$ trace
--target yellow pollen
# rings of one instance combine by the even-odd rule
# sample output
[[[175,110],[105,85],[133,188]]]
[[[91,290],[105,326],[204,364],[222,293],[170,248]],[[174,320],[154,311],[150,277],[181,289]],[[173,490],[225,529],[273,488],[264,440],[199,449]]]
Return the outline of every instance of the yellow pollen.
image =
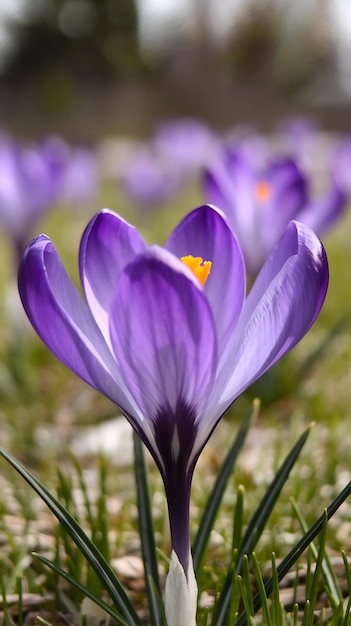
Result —
[[[265,181],[258,181],[255,186],[254,191],[255,196],[258,201],[261,202],[265,202],[270,199],[270,198],[272,194],[272,189],[270,184]]]
[[[192,255],[189,255],[181,257],[181,261],[190,269],[199,281],[202,286],[204,285],[208,277],[211,270],[212,265],[212,261],[205,261],[200,257],[193,257]]]

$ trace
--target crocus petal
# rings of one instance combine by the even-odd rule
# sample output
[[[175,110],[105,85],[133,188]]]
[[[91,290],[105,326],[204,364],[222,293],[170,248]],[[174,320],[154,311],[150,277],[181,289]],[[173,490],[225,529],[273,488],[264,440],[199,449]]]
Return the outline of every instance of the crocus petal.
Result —
[[[91,313],[67,274],[50,239],[43,234],[30,243],[23,256],[19,271],[19,290],[24,308],[37,333],[54,354],[68,367],[84,380],[118,404],[127,415],[138,416],[139,412],[122,381],[115,361]]]
[[[309,226],[319,234],[321,234],[335,223],[340,217],[346,208],[348,199],[348,194],[336,184],[332,184],[331,188],[327,194],[315,201],[309,204],[299,215],[299,220]]]
[[[155,130],[154,139],[154,144],[162,160],[167,160],[171,162],[175,168],[180,167],[188,174],[197,170],[212,158],[214,153],[218,150],[218,145],[219,141],[212,131],[202,122],[196,119],[188,118],[181,119],[172,119],[161,122]]]
[[[348,194],[351,192],[351,134],[346,134],[337,143],[332,155],[331,169],[333,178],[336,184]]]
[[[177,228],[173,231],[166,244],[166,248],[180,258],[190,254],[212,262],[211,271],[204,286],[204,291],[209,301],[215,319],[218,342],[219,355],[224,348],[230,336],[233,332],[242,308],[245,296],[245,270],[242,255],[237,241],[225,219],[215,207],[205,205],[193,211],[183,219]]]
[[[272,202],[268,202],[264,218],[261,223],[267,230],[272,231],[270,251],[283,233],[290,220],[294,219],[298,219],[298,214],[305,205],[308,199],[307,188],[307,180],[293,160],[288,159],[273,162],[268,167],[266,172],[263,176],[267,181],[272,191]]]
[[[256,214],[253,199],[253,195],[256,179],[256,175],[251,163],[243,155],[240,150],[235,151],[225,150],[221,156],[212,162],[210,167],[205,170],[203,182],[206,196],[208,201],[223,210],[227,217],[235,233],[238,228],[245,233],[251,233],[254,226]]]
[[[80,244],[79,260],[81,281],[89,307],[107,342],[110,346],[109,331],[109,312],[113,295],[119,276],[126,265],[140,252],[145,249],[146,245],[137,230],[116,214],[108,210],[103,210],[92,219],[85,230]]]
[[[166,581],[164,602],[167,622],[167,626],[196,626],[196,620],[197,598],[198,590],[197,585],[193,569],[191,555],[189,557],[189,566],[187,576],[174,550],[172,551],[170,567]]]
[[[258,168],[254,160],[247,157],[239,147],[235,150],[227,150],[223,155],[222,161],[217,161],[205,175],[204,183],[205,191],[210,202],[217,202],[219,207],[224,211],[234,232],[237,234],[246,262],[248,273],[256,274],[283,233],[289,221],[298,217],[307,200],[307,180],[293,159],[286,158],[277,160],[262,168]]]
[[[203,186],[206,198],[208,202],[218,207],[224,211],[230,210],[230,204],[231,206],[229,188],[227,194],[223,184],[221,184],[221,178],[218,172],[218,167],[210,169],[206,168],[204,171],[203,178]]]
[[[63,176],[61,194],[65,201],[71,205],[84,206],[89,206],[96,197],[99,188],[100,178],[99,166],[97,157],[93,150],[85,147],[80,147],[72,150]]]
[[[31,212],[36,216],[41,216],[54,202],[57,198],[57,184],[53,177],[49,167],[39,149],[29,148],[22,151],[21,158],[21,168],[19,174],[21,178],[23,199],[23,204],[26,208],[26,200],[30,202],[30,212],[27,207],[27,213]]]
[[[130,155],[128,160],[124,167],[122,175],[122,181],[123,187],[127,195],[138,205],[152,206],[165,201],[174,195],[181,187],[184,176],[174,165],[174,161],[163,158],[152,145],[145,145],[136,148]]]
[[[215,327],[211,309],[196,279],[192,280],[190,271],[172,254],[156,246],[148,249],[127,266],[121,275],[111,309],[110,326],[112,345],[123,376],[131,393],[138,403],[146,419],[155,424],[162,412],[164,422],[170,421],[171,432],[175,431],[173,421],[178,414],[180,405],[190,407],[195,415],[200,415],[206,403],[213,384],[217,352]]]
[[[262,269],[246,301],[234,336],[228,344],[222,371],[218,374],[216,392],[211,400],[209,412],[213,412],[219,417],[235,398],[296,344],[303,337],[315,320],[321,308],[326,294],[328,282],[328,266],[325,251],[320,241],[311,229],[298,222],[290,222],[283,236]]]
[[[20,178],[20,158],[19,151],[13,143],[2,139],[0,143],[0,168],[1,172],[0,183],[0,201],[1,207],[0,218],[1,226],[10,234],[17,237],[20,234],[27,228],[27,221],[24,206],[22,188],[22,182]],[[24,218],[26,221],[25,227],[23,224]]]
[[[204,188],[207,200],[222,209],[233,231],[239,239],[242,251],[246,260],[247,267],[250,271],[257,266],[261,266],[263,254],[261,237],[259,235],[259,224],[257,218],[257,204],[254,198],[255,187],[257,182],[256,174],[248,160],[244,158],[240,150],[234,151],[228,150],[204,173]]]
[[[53,178],[49,165],[39,147],[24,148],[12,141],[0,138],[0,169],[1,173],[0,186],[0,224],[8,233],[19,248],[30,239],[33,226],[43,213],[52,207],[57,195],[57,186],[53,184]]]

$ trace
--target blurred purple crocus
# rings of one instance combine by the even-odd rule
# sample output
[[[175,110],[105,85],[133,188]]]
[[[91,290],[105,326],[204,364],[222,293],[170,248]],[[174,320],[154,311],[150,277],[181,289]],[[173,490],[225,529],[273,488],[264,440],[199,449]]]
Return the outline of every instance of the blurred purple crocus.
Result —
[[[182,185],[184,178],[179,169],[175,167],[173,163],[161,157],[150,143],[136,147],[131,153],[123,169],[120,179],[123,189],[127,196],[131,198],[136,207],[154,207],[175,195]]]
[[[93,148],[84,146],[78,146],[71,149],[64,173],[60,195],[65,202],[73,207],[82,208],[90,208],[98,195],[100,184],[100,174],[97,156]]]
[[[130,152],[119,177],[123,189],[127,196],[131,198],[136,207],[156,207],[172,198],[181,191],[194,174],[198,174],[202,167],[213,160],[219,148],[219,140],[205,124],[195,119],[186,118],[165,120],[158,125],[149,141],[138,145]]]
[[[53,206],[58,196],[63,162],[53,146],[49,148],[46,144],[24,147],[12,140],[4,138],[0,142],[0,228],[4,230],[13,242],[16,260],[20,258],[25,246],[32,236],[34,227],[46,211]]]
[[[300,116],[297,116],[283,119],[278,126],[278,140],[281,147],[285,152],[287,154],[292,155],[298,159],[305,159],[311,156],[314,147],[317,142],[317,138],[319,134],[319,130],[316,121],[312,118]]]
[[[331,162],[331,166],[334,177],[340,187],[345,189],[350,195],[351,191],[351,134],[347,134],[339,138],[332,153]]]
[[[151,453],[162,475],[167,496],[173,552],[166,606],[168,624],[179,623],[179,598],[172,603],[175,586],[189,591],[189,617],[196,606],[196,585],[191,565],[189,519],[190,492],[193,473],[198,458],[212,432],[227,409],[243,391],[295,345],[305,334],[318,316],[326,294],[328,279],[327,258],[321,242],[309,227],[297,222],[290,222],[281,239],[262,269],[247,298],[243,257],[237,240],[226,220],[216,208],[205,205],[194,210],[184,218],[170,236],[164,247],[148,246],[133,227],[111,211],[103,210],[90,221],[82,237],[79,254],[80,274],[84,300],[68,276],[51,240],[42,234],[28,245],[19,268],[19,290],[25,311],[39,336],[59,359],[79,376],[118,405]],[[183,623],[195,623],[193,615]]]
[[[333,179],[327,192],[317,199],[310,199],[309,180],[293,158],[277,158],[268,162],[263,167],[258,167],[255,159],[251,158],[248,152],[237,148],[223,151],[222,157],[205,170],[203,181],[206,200],[216,205],[222,209],[238,238],[244,255],[248,273],[252,276],[256,275],[281,236],[290,220],[296,219],[307,224],[320,235],[338,219],[346,207],[347,199],[347,192]]]
[[[83,208],[89,207],[96,198],[100,182],[100,174],[98,160],[96,152],[92,146],[81,145],[75,146],[70,145],[60,137],[56,136],[51,136],[42,144],[42,153],[48,166],[58,185],[59,200],[74,207]]]
[[[219,149],[219,140],[215,133],[201,120],[194,118],[176,118],[161,121],[154,131],[153,142],[156,150],[162,158],[167,160],[188,176],[192,173],[197,172],[208,163],[212,161],[214,153]]]

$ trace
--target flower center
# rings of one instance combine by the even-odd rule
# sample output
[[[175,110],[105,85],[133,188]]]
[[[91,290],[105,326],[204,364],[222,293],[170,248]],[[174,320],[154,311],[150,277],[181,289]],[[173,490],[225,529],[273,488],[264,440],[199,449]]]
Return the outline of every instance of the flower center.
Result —
[[[193,257],[192,255],[189,255],[181,257],[181,261],[190,269],[199,281],[202,286],[204,285],[208,277],[211,270],[212,265],[212,261],[205,261],[200,257]]]
[[[267,182],[263,180],[256,182],[254,189],[254,193],[255,197],[258,201],[262,203],[268,201],[270,198],[272,194],[272,190],[271,185]]]

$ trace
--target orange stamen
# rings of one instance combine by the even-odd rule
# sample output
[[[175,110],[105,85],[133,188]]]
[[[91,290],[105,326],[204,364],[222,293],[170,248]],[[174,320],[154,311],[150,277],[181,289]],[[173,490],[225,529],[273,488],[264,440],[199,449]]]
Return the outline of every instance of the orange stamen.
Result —
[[[189,255],[181,257],[181,261],[190,269],[199,281],[203,287],[208,277],[211,270],[212,265],[212,261],[205,261],[200,257],[193,257],[192,255]]]
[[[258,181],[255,186],[254,192],[256,199],[260,202],[265,202],[270,199],[270,198],[272,194],[272,189],[270,184],[265,181]]]

